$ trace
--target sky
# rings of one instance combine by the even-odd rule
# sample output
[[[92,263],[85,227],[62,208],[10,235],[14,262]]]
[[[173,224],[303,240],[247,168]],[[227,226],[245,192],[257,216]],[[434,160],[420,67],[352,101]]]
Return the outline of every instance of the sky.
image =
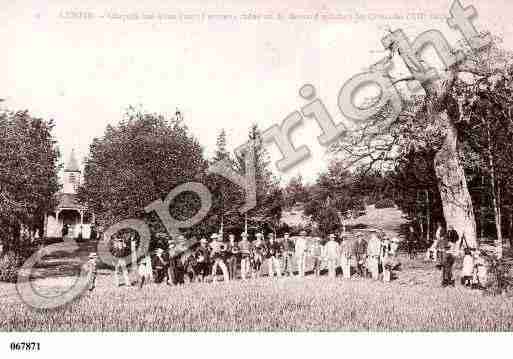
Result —
[[[452,44],[461,38],[458,32],[449,28],[446,21],[452,1],[430,0],[356,1],[246,1],[83,1],[11,2],[4,4],[0,18],[0,42],[4,50],[0,60],[0,98],[6,99],[1,105],[16,110],[28,109],[34,116],[55,119],[55,133],[64,162],[73,148],[80,159],[86,157],[91,139],[102,135],[107,124],[118,124],[128,105],[139,105],[147,111],[172,115],[179,108],[188,127],[204,147],[207,155],[212,155],[218,133],[222,127],[227,131],[229,149],[233,149],[246,141],[249,127],[256,122],[263,130],[282,121],[286,116],[308,103],[297,94],[302,84],[311,83],[337,123],[343,120],[337,105],[337,96],[342,85],[351,77],[362,72],[385,55],[380,40],[388,29],[403,29],[411,39],[429,29],[441,30]],[[295,146],[308,145],[312,156],[286,172],[274,171],[285,181],[299,173],[309,182],[326,168],[330,157],[316,139],[321,130],[312,119],[307,119],[290,135]],[[474,5],[479,13],[474,22],[478,30],[486,30],[504,38],[504,47],[513,49],[511,17],[513,2],[506,0],[484,1],[462,1],[463,6]],[[270,144],[267,148],[273,163],[281,157],[276,145]]]

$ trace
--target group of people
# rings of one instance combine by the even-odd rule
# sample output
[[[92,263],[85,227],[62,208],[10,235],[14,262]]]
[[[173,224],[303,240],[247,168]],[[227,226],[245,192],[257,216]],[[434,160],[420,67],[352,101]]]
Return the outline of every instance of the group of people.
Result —
[[[456,258],[463,256],[463,264],[460,277],[461,284],[468,287],[476,289],[484,289],[488,283],[489,260],[485,251],[469,247],[466,242],[464,236],[460,237],[454,229],[450,228],[446,231],[440,222],[438,222],[434,240],[432,244],[428,249],[426,253],[426,259],[437,262],[437,267],[442,271],[441,280],[442,287],[451,286],[455,286],[455,281],[453,271]]]
[[[221,234],[215,233],[210,236],[210,240],[204,237],[195,245],[180,249],[178,244],[185,242],[185,237],[168,239],[166,244],[158,247],[149,255],[132,261],[132,281],[124,258],[134,254],[137,246],[136,240],[132,236],[129,247],[120,238],[113,240],[113,255],[119,259],[114,268],[114,281],[117,286],[128,286],[137,285],[141,288],[145,283],[152,282],[174,285],[190,281],[206,281],[209,277],[213,283],[218,281],[221,273],[225,282],[238,279],[245,280],[261,277],[266,272],[268,277],[305,276],[308,262],[314,276],[320,276],[323,268],[327,268],[327,277],[334,278],[340,273],[342,277],[348,279],[355,275],[366,277],[387,282],[392,280],[394,271],[399,267],[398,252],[400,240],[394,236],[390,236],[379,229],[328,234],[326,240],[316,237],[307,237],[306,231],[299,232],[299,236],[291,237],[289,233],[284,233],[283,238],[276,238],[274,233],[268,233],[266,239],[261,232],[255,234],[252,241],[244,231],[240,236],[240,240],[230,233],[226,242]],[[470,248],[463,248],[464,238],[460,239],[456,231],[452,230],[445,232],[439,223],[435,236],[434,243],[427,249],[426,258],[437,262],[437,267],[442,270],[441,286],[454,286],[453,266],[457,257],[464,251],[461,283],[472,288],[482,288],[486,281],[487,263],[484,253]],[[92,253],[86,265],[91,279],[90,290],[93,290],[96,276],[96,255]],[[405,243],[408,254],[412,257],[411,238],[407,238]]]
[[[485,251],[480,251],[476,249],[467,248],[464,250],[463,265],[461,275],[461,284],[467,287],[474,289],[485,289],[488,279],[488,263]]]
[[[213,283],[217,281],[220,273],[225,281],[240,279],[245,280],[261,277],[266,272],[268,277],[296,276],[305,277],[308,261],[315,276],[320,276],[323,268],[327,268],[328,276],[332,278],[337,277],[337,270],[345,278],[350,278],[354,274],[375,279],[391,280],[393,270],[397,265],[397,251],[400,241],[396,238],[390,238],[383,232],[375,229],[369,232],[330,234],[324,241],[319,238],[308,239],[306,231],[300,232],[299,236],[291,237],[289,233],[284,233],[283,238],[276,238],[274,233],[268,233],[266,239],[261,232],[255,234],[254,239],[250,241],[248,234],[243,232],[237,241],[234,234],[229,234],[226,242],[219,233],[212,234],[209,240],[201,238],[199,245],[184,249],[177,248],[177,243],[183,242],[186,238],[169,239],[166,246],[157,247],[151,255],[144,256],[137,260],[133,271],[135,279],[130,280],[129,270],[123,258],[129,257],[131,252],[135,253],[136,241],[132,237],[130,246],[120,239],[114,239],[112,250],[115,257],[120,258],[114,267],[114,281],[117,286],[128,286],[137,285],[141,287],[150,281],[172,285],[184,283],[186,279],[190,281],[204,281],[209,277]],[[96,276],[95,254],[91,254],[88,264],[88,271]],[[94,280],[91,280],[90,290],[94,289]]]
[[[236,241],[235,235],[229,234],[226,244],[218,233],[212,234],[210,243],[206,238],[201,238],[199,246],[189,257],[185,267],[187,273],[197,277],[199,281],[203,281],[206,277],[211,276],[212,281],[216,282],[219,268],[226,281],[238,279],[237,269],[240,268],[240,279],[244,280],[263,276],[263,268],[267,267],[267,277],[277,277],[297,275],[299,277],[305,276],[307,260],[310,258],[314,274],[320,277],[323,266],[327,267],[328,276],[334,278],[340,266],[343,277],[348,278],[355,272],[362,276],[369,275],[377,280],[382,272],[384,280],[391,280],[391,271],[395,265],[399,240],[395,238],[389,238],[381,231],[372,231],[367,241],[362,233],[355,238],[344,233],[338,236],[334,233],[329,234],[327,240],[322,242],[320,238],[307,239],[307,233],[303,231],[296,237],[292,238],[289,233],[284,233],[283,238],[276,238],[274,233],[269,233],[265,239],[263,233],[256,233],[254,241],[249,241],[247,233],[242,233],[240,241]]]

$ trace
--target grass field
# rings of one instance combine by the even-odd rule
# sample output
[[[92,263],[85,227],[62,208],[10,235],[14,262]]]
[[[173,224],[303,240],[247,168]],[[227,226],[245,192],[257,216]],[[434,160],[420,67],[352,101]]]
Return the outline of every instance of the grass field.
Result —
[[[177,287],[151,284],[141,290],[133,287],[114,287],[110,271],[100,270],[96,289],[63,307],[53,310],[35,310],[24,305],[17,295],[15,285],[0,283],[0,331],[304,331],[308,330],[399,331],[511,331],[513,327],[513,298],[509,296],[489,296],[457,286],[453,288],[440,288],[440,273],[433,264],[422,259],[411,260],[401,257],[402,270],[397,273],[397,279],[389,283],[377,282],[367,279],[317,278],[310,276],[303,278],[262,278],[245,282],[239,281],[224,283],[195,283]],[[72,281],[64,269],[72,267],[78,259],[51,259],[52,266],[42,268],[36,281],[43,293],[56,294]],[[460,262],[455,270],[458,276]]]
[[[245,282],[238,281],[226,283],[196,283],[179,287],[151,284],[141,290],[131,287],[113,287],[110,277],[100,277],[98,289],[57,310],[33,310],[22,304],[15,294],[13,286],[5,287],[1,295],[0,330],[11,331],[200,331],[284,330],[388,330],[401,331],[408,330],[509,331],[513,329],[513,299],[509,297],[485,297],[476,292],[459,287],[441,289],[438,284],[436,270],[428,271],[411,261],[411,271],[392,283],[375,282],[367,279],[350,280],[308,277],[304,278],[266,278]]]

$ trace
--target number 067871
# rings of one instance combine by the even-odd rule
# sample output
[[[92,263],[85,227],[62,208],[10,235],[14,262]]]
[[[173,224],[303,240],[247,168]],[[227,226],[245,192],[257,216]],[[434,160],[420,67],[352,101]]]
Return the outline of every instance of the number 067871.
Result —
[[[40,343],[38,342],[12,342],[11,341],[10,346],[11,351],[39,351],[40,349]]]

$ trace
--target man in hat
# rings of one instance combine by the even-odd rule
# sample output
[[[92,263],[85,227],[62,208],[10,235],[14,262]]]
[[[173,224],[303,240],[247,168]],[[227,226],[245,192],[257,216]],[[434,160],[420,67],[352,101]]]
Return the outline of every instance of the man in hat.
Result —
[[[241,235],[242,238],[238,245],[239,246],[241,262],[241,277],[243,281],[249,276],[251,268],[250,263],[251,265],[251,255],[252,249],[251,244],[248,240],[248,236],[246,232],[243,232]]]
[[[164,251],[162,248],[158,248],[155,250],[155,254],[152,258],[152,267],[155,273],[154,277],[156,283],[161,283],[167,275],[169,263],[168,264],[167,258],[164,257]]]
[[[367,255],[367,243],[361,233],[359,233],[356,241],[354,241],[352,248],[351,257],[354,258],[356,269],[356,271],[360,277],[365,277],[365,263]]]
[[[171,285],[177,284],[178,283],[177,278],[177,261],[176,257],[178,253],[176,246],[176,244],[174,240],[170,239],[169,241],[168,239],[168,253],[167,260],[168,258],[167,275],[166,284]]]
[[[449,286],[454,286],[455,282],[453,276],[453,267],[455,259],[458,254],[459,250],[459,237],[457,232],[453,228],[447,232],[445,240],[440,240],[441,246],[443,245],[441,255],[442,263],[441,261],[442,273],[442,287]]]
[[[150,282],[150,281],[152,277],[152,272],[151,259],[149,255],[147,255],[142,257],[139,261],[138,269],[139,285],[139,289],[142,289],[144,283]]]
[[[127,267],[125,258],[129,256],[130,252],[127,245],[121,237],[114,237],[112,246],[113,254],[117,259],[114,268],[114,275],[116,284],[118,287],[123,285],[130,286],[131,284],[129,279]],[[120,281],[122,277],[123,281]]]
[[[351,259],[352,261],[351,252],[352,240],[346,236],[341,236],[340,251],[340,265],[342,270],[343,278],[350,279],[351,275]]]
[[[314,275],[316,276],[320,276],[321,267],[322,263],[323,251],[323,247],[321,243],[321,238],[317,237],[313,239],[313,243],[309,246],[309,253],[308,253],[313,262],[313,267]]]
[[[377,230],[371,230],[368,243],[367,250],[367,267],[371,274],[372,279],[379,280],[379,268],[381,252],[381,242],[378,237]]]
[[[97,273],[97,254],[95,253],[90,253],[88,257],[88,261],[84,264],[84,272],[86,273],[88,285],[88,290],[90,291],[94,290]]]
[[[274,277],[274,272],[279,277],[281,277],[280,259],[282,254],[282,247],[281,243],[275,240],[273,233],[269,233],[268,236],[269,241],[268,246],[267,254],[268,266],[268,273],[269,277]]]
[[[336,277],[336,272],[337,264],[339,260],[340,256],[340,248],[338,243],[336,242],[334,233],[330,233],[328,242],[325,245],[325,255],[328,265],[328,275],[331,279]]]
[[[392,277],[393,262],[393,258],[391,254],[391,250],[392,244],[391,240],[387,234],[381,229],[379,236],[381,243],[381,252],[380,259],[383,276],[383,282],[390,282]]]
[[[223,238],[216,233],[211,235],[212,242],[210,243],[211,253],[211,258],[213,262],[211,276],[212,274],[212,279],[214,283],[217,281],[217,271],[219,267],[223,273],[223,277],[225,282],[229,281],[229,275],[228,270],[224,261],[226,254],[227,247],[225,243],[223,243]]]
[[[261,268],[263,261],[264,256],[267,251],[266,245],[263,240],[263,234],[260,232],[256,234],[256,239],[252,247],[253,251],[252,256],[252,265],[253,269],[252,276],[254,278],[260,277],[261,273]]]
[[[200,244],[195,252],[195,256],[197,265],[197,271],[198,277],[200,281],[204,281],[204,279],[208,274],[210,266],[210,249],[208,245],[208,240],[204,237],[200,239]]]
[[[296,240],[295,245],[295,253],[296,261],[298,269],[298,276],[300,277],[304,277],[305,273],[305,268],[307,245],[306,235],[307,235],[306,231],[302,230],[304,231],[301,231],[299,236]]]
[[[283,273],[290,277],[292,270],[292,257],[294,253],[294,242],[290,239],[290,235],[287,231],[284,235],[282,242],[283,254]]]
[[[393,235],[391,239],[390,240],[390,255],[394,258],[396,258],[398,254],[398,252],[400,241],[397,235]]]
[[[239,244],[235,240],[235,235],[231,233],[229,235],[229,242],[227,248],[227,260],[230,280],[236,279],[236,272],[238,264],[240,260],[240,251]]]
[[[409,230],[406,243],[407,245],[407,249],[409,257],[411,260],[415,259],[416,253],[417,244],[418,240],[415,231],[414,227],[411,225],[408,226]]]
[[[132,234],[130,237],[130,247],[131,265],[132,275],[135,276],[135,280],[131,281],[134,283],[138,283],[137,266],[137,248],[138,244],[135,235]]]

